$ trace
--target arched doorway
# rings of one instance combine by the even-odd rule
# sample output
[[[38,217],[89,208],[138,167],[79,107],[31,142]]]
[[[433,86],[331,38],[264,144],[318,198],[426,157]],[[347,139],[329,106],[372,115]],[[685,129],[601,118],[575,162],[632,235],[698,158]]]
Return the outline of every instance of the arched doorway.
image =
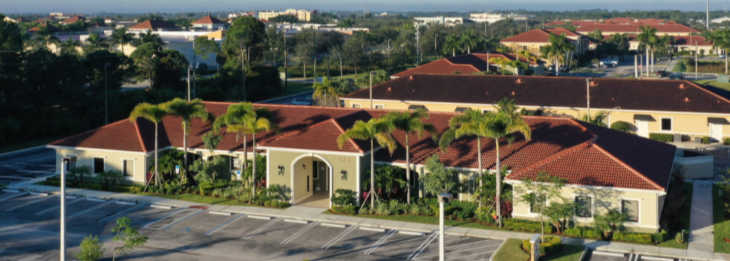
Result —
[[[293,204],[315,207],[329,208],[332,194],[332,166],[327,160],[320,156],[313,154],[299,156],[293,160],[291,167],[292,173],[291,177],[292,199]]]

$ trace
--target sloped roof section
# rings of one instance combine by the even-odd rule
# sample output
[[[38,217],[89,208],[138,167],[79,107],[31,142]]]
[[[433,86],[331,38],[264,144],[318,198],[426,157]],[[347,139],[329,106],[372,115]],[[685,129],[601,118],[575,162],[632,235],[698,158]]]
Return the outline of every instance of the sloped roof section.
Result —
[[[218,24],[223,24],[224,22],[216,18],[209,15],[202,17],[192,22],[191,24],[203,24],[207,25]]]
[[[54,141],[48,144],[51,145],[68,146],[73,147],[116,150],[139,152],[147,151],[140,141],[140,137],[135,124],[126,119],[124,119],[98,128],[94,129]]]

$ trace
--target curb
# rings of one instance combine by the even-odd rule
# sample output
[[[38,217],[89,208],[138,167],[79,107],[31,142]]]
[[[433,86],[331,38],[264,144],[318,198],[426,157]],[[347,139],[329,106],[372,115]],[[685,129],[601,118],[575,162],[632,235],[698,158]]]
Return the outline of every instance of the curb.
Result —
[[[40,145],[21,149],[8,152],[0,153],[0,159],[3,159],[7,157],[13,156],[19,154],[36,150],[40,150],[46,148],[46,147],[45,143],[44,145]]]

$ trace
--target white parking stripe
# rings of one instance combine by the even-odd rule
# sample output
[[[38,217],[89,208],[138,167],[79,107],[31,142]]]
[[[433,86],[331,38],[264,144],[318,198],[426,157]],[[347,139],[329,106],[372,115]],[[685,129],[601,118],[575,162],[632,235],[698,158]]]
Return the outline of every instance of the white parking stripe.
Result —
[[[609,252],[604,251],[596,250],[591,252],[593,253],[591,254],[596,255],[600,255],[616,257],[625,257],[625,253]]]
[[[167,205],[163,205],[154,204],[150,205],[151,208],[164,209],[169,210],[173,208],[174,207]]]
[[[648,256],[641,256],[641,260],[645,260],[660,261],[672,261],[675,259],[662,257]]]
[[[203,212],[205,210],[201,209],[198,209],[198,210],[188,214],[184,216],[177,219],[176,219],[160,228],[160,230],[166,230],[173,225],[174,225],[188,218],[199,214]]]
[[[212,229],[205,234],[205,235],[209,236],[218,231],[235,222],[240,219],[244,217],[245,216],[241,214],[237,214],[232,217],[228,219],[221,224]]]
[[[372,254],[377,248],[383,245],[384,245],[387,240],[388,239],[397,233],[397,231],[393,230],[388,230],[384,235],[369,247],[367,249],[363,251],[363,254],[368,255]]]
[[[16,193],[8,195],[4,197],[0,198],[0,201],[4,201],[15,198],[22,196],[24,196],[30,194],[26,192],[18,193],[16,191]]]
[[[250,215],[247,215],[247,218],[262,220],[271,220],[272,218],[273,217],[267,216]]]
[[[17,205],[13,207],[4,210],[8,212],[16,210],[26,206],[38,203],[49,199],[53,198],[55,197],[39,197],[41,198],[27,202],[23,204]]]
[[[14,193],[19,193],[20,191],[16,189],[11,189],[7,188],[2,190],[5,192]]]
[[[408,256],[407,260],[411,260],[415,258],[422,253],[425,248],[427,247],[438,237],[439,233],[438,232],[434,232],[428,236],[420,246],[418,247]]]
[[[107,200],[96,198],[87,198],[87,200],[95,202],[104,202]]]
[[[424,232],[408,231],[400,231],[397,233],[405,235],[418,236],[424,236],[425,234]]]
[[[121,200],[117,200],[113,202],[116,204],[123,205],[135,205],[138,203],[127,201]]]
[[[105,223],[122,215],[135,211],[144,207],[146,207],[146,205],[144,204],[140,204],[135,207],[125,209],[118,212],[110,216],[103,218],[98,221],[100,223]]]
[[[90,208],[80,211],[68,217],[68,219],[69,221],[76,217],[83,215],[95,210],[99,209],[108,205],[112,203],[114,203],[110,201],[107,201]]]
[[[279,222],[279,220],[274,219],[255,230],[250,232],[241,238],[244,239],[249,239],[253,237],[271,227]]]
[[[217,211],[209,211],[208,214],[214,215],[231,216],[232,214],[231,212]]]
[[[351,226],[349,227],[348,227],[343,231],[339,234],[331,239],[327,242],[321,247],[322,250],[326,250],[330,248],[330,247],[334,245],[356,229],[356,227],[355,226]]]
[[[306,220],[290,219],[284,219],[284,222],[293,223],[303,224],[307,224],[310,222]]]
[[[360,230],[370,231],[375,232],[379,232],[383,233],[386,232],[385,229],[381,228],[365,227],[359,227]]]
[[[37,216],[43,215],[46,213],[60,209],[60,205],[58,206],[52,207],[38,212],[34,215],[39,215]],[[77,198],[75,199],[70,201],[66,203],[66,207],[70,206],[83,200],[83,198]]]
[[[284,239],[284,240],[279,244],[283,246],[293,241],[318,225],[317,223],[311,223],[304,227],[299,230],[290,236]]]
[[[148,223],[141,227],[144,229],[162,220],[177,214],[187,209],[179,209],[174,211],[173,211],[162,217],[156,220],[152,221]]]
[[[326,227],[339,228],[343,228],[347,227],[346,225],[342,224],[325,223],[321,223],[320,226]]]

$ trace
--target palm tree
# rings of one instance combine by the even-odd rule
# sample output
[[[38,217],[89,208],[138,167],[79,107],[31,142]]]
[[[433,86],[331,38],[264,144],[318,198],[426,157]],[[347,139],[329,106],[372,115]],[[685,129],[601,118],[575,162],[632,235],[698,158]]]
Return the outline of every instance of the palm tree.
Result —
[[[129,120],[135,123],[137,119],[141,117],[153,123],[155,127],[155,138],[154,161],[154,174],[155,184],[159,185],[158,162],[158,125],[167,114],[167,111],[159,105],[155,105],[147,103],[140,103],[134,107],[133,111],[130,113]],[[149,184],[149,181],[146,182]]]
[[[708,31],[705,34],[705,38],[712,42],[713,46],[718,49],[722,50],[725,54],[725,74],[728,74],[728,59],[727,54],[730,49],[730,29],[723,29],[717,30],[712,32]],[[687,44],[692,44],[691,42]]]
[[[465,47],[462,48],[466,49],[467,53],[467,54],[471,54],[471,50],[476,47],[479,43],[479,39],[478,35],[473,31],[475,30],[467,30],[461,34],[459,38],[459,42]]]
[[[476,136],[476,142],[477,140],[476,148],[478,171],[477,177],[480,189],[483,185],[481,177],[483,173],[482,151],[481,139],[487,135],[484,131],[486,122],[486,114],[476,110],[469,109],[460,114],[453,117],[449,120],[449,128],[440,136],[439,145],[442,150],[444,150],[454,141],[464,136]],[[479,203],[481,207],[482,202],[480,199]]]
[[[657,29],[653,27],[647,26],[643,26],[640,28],[641,32],[637,37],[637,39],[640,43],[640,45],[644,47],[646,54],[646,60],[647,68],[646,72],[648,77],[649,70],[650,58],[650,54],[657,41],[657,37],[656,35]]]
[[[549,60],[553,60],[555,68],[555,75],[558,76],[559,74],[559,68],[560,60],[564,60],[566,58],[564,56],[573,49],[573,46],[565,36],[566,35],[559,35],[551,34],[549,38],[550,44],[546,46],[541,47],[540,51],[543,57]]]
[[[374,209],[375,207],[375,191],[374,187],[375,181],[374,177],[375,173],[374,160],[374,156],[375,152],[374,147],[374,143],[376,140],[381,147],[386,147],[391,155],[398,145],[390,133],[391,133],[394,127],[390,121],[379,118],[372,118],[366,122],[360,120],[356,121],[352,127],[339,136],[338,135],[337,142],[339,147],[342,148],[345,143],[350,139],[369,140],[370,144],[370,177],[371,181],[370,188],[368,195],[371,203],[369,208]]]
[[[244,116],[243,120],[244,130],[252,136],[252,149],[253,153],[252,168],[252,172],[251,177],[253,186],[252,187],[252,197],[255,197],[256,193],[256,160],[257,156],[256,145],[256,135],[263,131],[269,131],[277,127],[269,119],[269,115],[268,111],[264,108],[259,109],[255,109],[251,103],[247,103],[252,108]]]
[[[226,132],[236,134],[236,141],[242,136],[243,168],[242,172],[246,170],[248,166],[247,161],[247,133],[244,116],[254,109],[252,103],[237,103],[229,106],[226,112],[214,120],[213,129],[217,133],[222,127],[226,127]]]
[[[127,32],[127,28],[121,28],[113,31],[111,36],[112,42],[112,43],[121,45],[120,46],[123,54],[124,52],[125,54],[125,49],[124,47],[126,43],[128,43],[133,40],[133,35]]]
[[[484,132],[487,137],[494,139],[495,143],[496,159],[495,163],[496,177],[496,210],[498,217],[498,225],[502,226],[501,203],[501,184],[502,186],[501,174],[502,170],[500,164],[500,139],[504,138],[513,133],[518,132],[522,134],[526,140],[531,140],[531,130],[529,126],[520,115],[514,101],[509,99],[501,99],[497,105],[497,113],[489,113],[488,112]]]
[[[402,130],[405,134],[406,169],[406,177],[407,185],[406,189],[407,197],[407,203],[411,204],[411,187],[412,185],[410,177],[411,168],[410,161],[410,148],[409,137],[411,133],[415,133],[420,138],[423,132],[427,131],[433,134],[436,132],[435,127],[431,124],[423,122],[429,117],[425,110],[420,109],[415,111],[403,112],[390,112],[385,117],[394,125],[395,129]]]
[[[315,82],[313,86],[314,90],[312,96],[312,98],[316,100],[321,101],[320,105],[324,105],[326,106],[330,104],[328,98],[331,99],[336,98],[338,94],[337,89],[336,83],[328,79],[328,77],[324,77],[321,83]]]
[[[182,121],[183,137],[184,161],[184,166],[187,174],[188,159],[187,150],[187,141],[191,122],[193,118],[199,118],[207,121],[209,118],[209,114],[207,111],[205,106],[200,99],[195,99],[189,102],[180,98],[174,98],[174,99],[162,104],[162,108],[166,110],[168,114],[180,117]]]

